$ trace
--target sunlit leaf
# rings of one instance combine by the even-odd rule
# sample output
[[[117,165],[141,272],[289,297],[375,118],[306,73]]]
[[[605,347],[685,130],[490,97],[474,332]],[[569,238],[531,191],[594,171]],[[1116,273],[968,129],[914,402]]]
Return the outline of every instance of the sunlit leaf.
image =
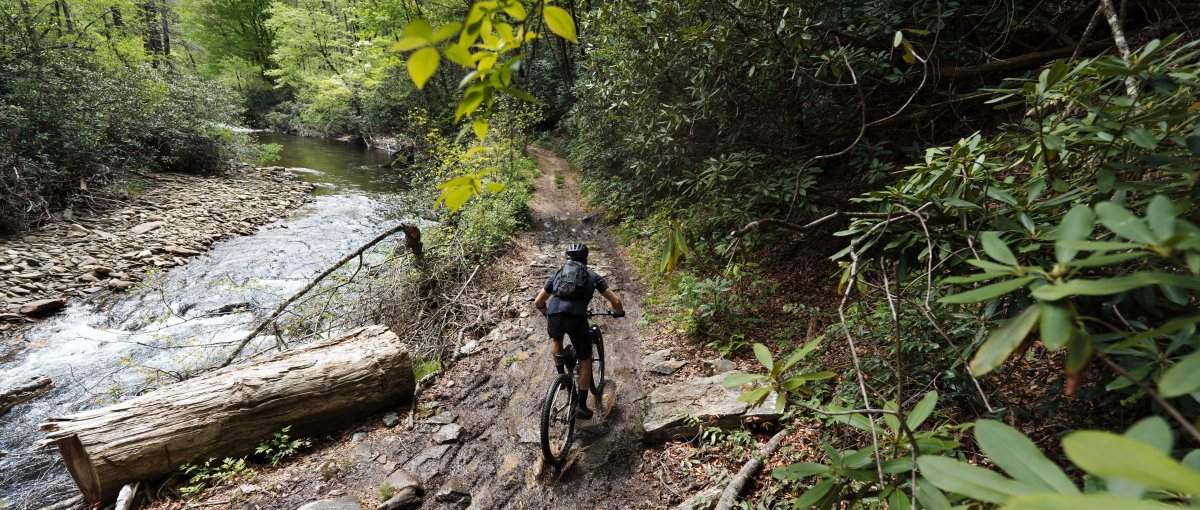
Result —
[[[559,7],[553,6],[545,6],[543,13],[545,22],[548,28],[555,34],[567,40],[577,43],[576,27],[571,15],[565,10]]]
[[[1173,397],[1180,396],[1200,390],[1200,351],[1196,351],[1183,358],[1165,373],[1159,382],[1159,389],[1164,397]]]
[[[408,71],[413,81],[419,89],[423,87],[433,75],[437,69],[440,58],[436,49],[432,48],[423,48],[413,53],[409,58],[407,64]]]

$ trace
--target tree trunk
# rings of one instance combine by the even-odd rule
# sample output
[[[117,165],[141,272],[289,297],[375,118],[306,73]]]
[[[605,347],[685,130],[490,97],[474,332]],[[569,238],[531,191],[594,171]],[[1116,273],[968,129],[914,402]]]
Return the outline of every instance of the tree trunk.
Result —
[[[396,406],[411,400],[415,386],[409,350],[394,333],[381,325],[354,330],[336,339],[272,356],[255,363],[228,367],[107,407],[49,419],[39,427],[50,432],[38,446],[57,445],[69,470],[85,497],[92,502],[112,502],[123,485],[134,481],[158,479],[178,470],[181,465],[215,457],[238,456],[251,452],[260,441],[290,424],[295,435],[322,435],[382,409]]]

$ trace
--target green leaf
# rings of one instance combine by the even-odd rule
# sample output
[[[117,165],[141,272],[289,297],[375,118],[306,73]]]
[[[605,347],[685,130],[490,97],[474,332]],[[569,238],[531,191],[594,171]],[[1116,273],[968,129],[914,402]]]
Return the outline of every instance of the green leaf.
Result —
[[[757,360],[769,371],[774,370],[774,362],[770,352],[766,346],[760,343],[755,343],[753,346],[753,350]]]
[[[738,401],[750,404],[755,407],[764,400],[770,392],[770,388],[762,387],[744,393],[738,397]]]
[[[834,372],[824,371],[801,374],[790,378],[781,385],[785,390],[792,390],[797,388],[805,382],[817,380],[821,380],[831,378],[836,375]]]
[[[1065,363],[1065,370],[1067,374],[1073,374],[1077,373],[1085,367],[1091,356],[1093,351],[1092,339],[1087,333],[1077,333],[1071,337],[1068,343],[1068,354]]]
[[[1147,286],[1165,284],[1191,289],[1200,289],[1200,278],[1190,276],[1159,272],[1138,272],[1126,276],[1095,280],[1071,280],[1060,284],[1046,285],[1033,290],[1032,295],[1039,300],[1052,301],[1076,295],[1103,296],[1115,294]]]
[[[1185,140],[1186,145],[1191,152],[1196,155],[1200,155],[1200,135],[1194,135],[1188,136]]]
[[[472,88],[467,91],[457,107],[455,116],[457,121],[462,117],[475,111],[481,105],[484,98],[484,93],[479,89]]]
[[[987,231],[980,234],[980,238],[984,251],[993,259],[1001,263],[1011,266],[1019,266],[1018,261],[1012,252],[999,236],[997,232],[991,231]]]
[[[428,45],[428,41],[422,38],[410,36],[408,36],[393,44],[389,48],[389,50],[395,52],[403,52],[408,51]]]
[[[1126,129],[1125,132],[1126,137],[1136,145],[1146,149],[1154,149],[1157,145],[1157,141],[1152,133],[1144,127],[1137,126],[1133,126]]]
[[[799,349],[793,352],[789,358],[785,362],[781,369],[781,372],[788,370],[818,347],[820,343],[824,340],[824,335],[818,335],[817,337],[807,343]]]
[[[564,9],[554,6],[546,6],[543,11],[545,23],[550,30],[555,34],[574,43],[578,43],[575,24],[570,14]]]
[[[918,465],[922,474],[938,488],[975,499],[995,503],[1005,503],[1011,497],[1034,493],[1038,490],[1017,481],[1011,480],[989,470],[950,458],[930,455],[923,455],[918,458]]]
[[[524,91],[513,87],[506,87],[500,90],[506,93],[520,99],[533,104],[542,104],[535,97]]]
[[[1008,271],[1004,272],[989,272],[963,276],[944,278],[941,283],[944,285],[953,284],[961,284],[981,282],[1005,276],[1011,276],[1013,275],[1012,271]]]
[[[1089,238],[1093,229],[1095,218],[1091,208],[1086,205],[1080,204],[1073,207],[1064,217],[1058,228],[1055,250],[1056,258],[1059,263],[1066,263],[1073,259],[1079,251],[1063,243],[1071,241],[1082,241]]]
[[[1126,499],[1103,494],[1037,494],[1012,498],[1001,510],[1178,510],[1178,507],[1150,501]]]
[[[1109,478],[1121,478],[1143,484],[1153,488],[1193,495],[1200,494],[1200,473],[1189,469],[1152,446],[1135,439],[1099,431],[1078,431],[1070,434],[1063,439],[1062,444],[1065,453],[1071,461],[1091,475]]]
[[[1111,202],[1102,202],[1094,207],[1100,222],[1107,228],[1121,237],[1139,243],[1147,245],[1155,244],[1156,239],[1143,221],[1121,206]]]
[[[462,22],[453,22],[442,27],[432,36],[431,41],[435,43],[442,41],[451,37],[459,32],[462,28]]]
[[[1061,245],[1076,250],[1099,251],[1134,249],[1142,248],[1143,245],[1133,243],[1109,241],[1068,240],[1056,242],[1056,245]]]
[[[930,415],[934,409],[938,400],[939,396],[935,389],[926,393],[922,398],[908,413],[905,418],[906,424],[910,430],[915,430],[919,428]]]
[[[1018,316],[992,333],[976,353],[970,364],[970,375],[978,376],[988,373],[1002,364],[1005,360],[1024,340],[1037,322],[1041,311],[1041,306],[1036,304],[1026,309]]]
[[[1004,281],[984,286],[964,292],[947,296],[939,300],[940,303],[947,304],[955,304],[970,303],[988,300],[1003,295],[1010,293],[1025,286],[1037,278],[1033,277],[1023,277]]]
[[[474,64],[469,51],[465,48],[456,44],[444,46],[443,53],[446,58],[459,65],[468,68],[473,68]]]
[[[434,37],[432,26],[424,19],[415,19],[404,27],[404,32],[406,36],[419,38],[428,41],[432,40]]]
[[[1015,429],[997,421],[982,419],[975,423],[975,436],[978,443],[989,459],[1002,469],[1015,480],[1026,483],[1041,490],[1069,494],[1078,493],[1078,489],[1058,466],[1048,459],[1032,441]]]
[[[840,423],[849,425],[864,431],[870,432],[875,429],[871,421],[861,414],[856,413],[854,414],[834,414],[830,415],[830,419]],[[828,411],[840,413],[849,410],[838,406],[834,406],[830,405]]]
[[[760,381],[766,378],[764,375],[758,374],[736,373],[728,376],[722,381],[721,385],[726,388],[735,388],[753,382]]]
[[[1042,316],[1039,322],[1041,339],[1047,348],[1054,350],[1060,349],[1068,343],[1075,330],[1071,309],[1068,302],[1064,301],[1051,301],[1042,303]]]
[[[1161,417],[1153,416],[1142,419],[1126,430],[1123,436],[1143,442],[1166,454],[1170,453],[1174,440],[1170,427]],[[1109,494],[1130,499],[1139,499],[1145,491],[1146,487],[1142,484],[1121,478],[1104,479]]]
[[[492,193],[499,193],[504,191],[505,187],[501,184],[496,182],[491,182],[482,187],[485,190]]]
[[[974,259],[970,259],[965,262],[970,265],[974,266],[989,272],[1001,272],[1009,274],[1013,274],[1013,267],[1000,264],[984,260]]]
[[[486,117],[480,116],[472,120],[472,129],[478,140],[482,141],[486,138],[488,131],[488,120]]]
[[[818,483],[792,502],[792,508],[812,508],[828,494],[834,485],[835,480],[829,479],[825,479]]]
[[[1173,397],[1180,396],[1200,390],[1200,351],[1196,351],[1181,359],[1177,364],[1167,370],[1159,382],[1160,393],[1165,397]]]
[[[927,510],[951,510],[950,503],[946,496],[924,477],[917,478],[917,499],[921,506]]]
[[[818,463],[802,462],[779,467],[772,470],[772,476],[777,479],[782,480],[802,480],[812,475],[831,472],[831,468],[827,465]]]
[[[407,64],[408,71],[413,81],[420,90],[428,81],[437,69],[440,57],[436,49],[432,48],[423,48],[413,53],[409,58]]]
[[[1147,218],[1150,228],[1160,241],[1165,240],[1174,235],[1176,216],[1174,206],[1170,199],[1162,195],[1156,195],[1150,202],[1147,208]]]
[[[524,21],[528,15],[522,4],[518,1],[514,1],[503,7],[504,12],[508,14],[511,17],[518,21]]]

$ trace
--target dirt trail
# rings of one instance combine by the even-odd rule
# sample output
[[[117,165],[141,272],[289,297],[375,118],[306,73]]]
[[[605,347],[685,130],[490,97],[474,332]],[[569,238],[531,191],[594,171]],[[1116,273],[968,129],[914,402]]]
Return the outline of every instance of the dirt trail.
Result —
[[[641,315],[642,287],[636,282],[611,233],[592,223],[565,161],[548,151],[529,149],[543,171],[531,204],[532,228],[518,237],[510,253],[479,273],[490,290],[483,307],[498,317],[498,325],[475,344],[475,349],[452,364],[419,397],[411,423],[407,406],[397,409],[398,417],[375,416],[338,436],[319,439],[315,448],[276,469],[260,473],[256,479],[206,493],[199,501],[171,500],[152,506],[157,509],[187,508],[197,503],[210,507],[292,510],[314,500],[351,497],[370,510],[386,499],[380,483],[395,470],[404,468],[423,482],[425,494],[421,508],[612,508],[645,508],[655,499],[641,483],[642,451],[640,422],[646,386],[639,365],[642,338],[636,322]],[[545,319],[532,308],[532,297],[563,261],[562,250],[568,242],[586,242],[591,249],[590,266],[602,275],[623,300],[629,315],[624,319],[597,318],[605,335],[608,380],[604,408],[591,420],[580,422],[571,463],[559,477],[542,468],[538,437],[541,400],[554,372],[545,331]],[[455,429],[446,423],[458,424],[458,439],[439,444],[439,436]],[[593,308],[606,309],[608,304],[597,295]],[[565,174],[564,186],[557,186],[555,175]]]

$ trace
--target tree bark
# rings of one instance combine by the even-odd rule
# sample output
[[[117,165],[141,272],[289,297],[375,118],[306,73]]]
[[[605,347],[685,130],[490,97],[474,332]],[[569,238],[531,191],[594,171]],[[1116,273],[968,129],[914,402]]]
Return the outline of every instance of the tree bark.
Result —
[[[251,452],[260,441],[289,424],[296,435],[322,435],[380,410],[410,401],[415,387],[409,350],[394,333],[381,325],[357,329],[335,339],[279,354],[250,365],[228,367],[107,407],[49,419],[39,427],[49,432],[39,446],[57,445],[69,470],[84,496],[93,503],[112,502],[123,485],[136,481],[158,479],[178,470],[181,465],[215,457],[238,456]]]
[[[758,456],[745,463],[723,492],[716,506],[716,510],[730,510],[738,497],[762,467],[765,461],[778,450],[788,435],[788,429],[783,429],[776,433],[768,443],[763,447]]]

